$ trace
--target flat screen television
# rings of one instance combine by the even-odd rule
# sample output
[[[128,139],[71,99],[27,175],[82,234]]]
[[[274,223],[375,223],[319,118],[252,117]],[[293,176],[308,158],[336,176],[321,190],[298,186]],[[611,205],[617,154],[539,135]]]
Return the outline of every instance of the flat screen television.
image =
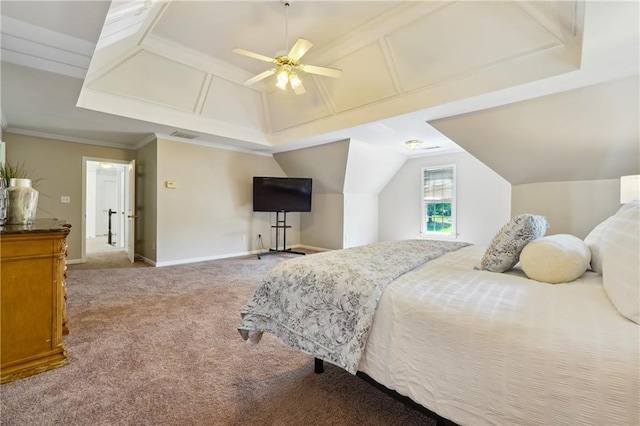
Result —
[[[290,212],[311,212],[312,178],[257,177],[253,177],[253,211],[260,212],[277,212],[281,211]]]

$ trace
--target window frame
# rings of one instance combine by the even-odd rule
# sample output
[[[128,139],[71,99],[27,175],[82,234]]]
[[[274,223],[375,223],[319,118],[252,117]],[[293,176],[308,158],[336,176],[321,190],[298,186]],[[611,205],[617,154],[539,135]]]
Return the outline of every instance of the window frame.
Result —
[[[421,235],[428,237],[457,238],[457,172],[455,164],[449,164],[447,165],[429,166],[421,167],[420,182],[420,187],[421,193],[420,197],[421,203],[421,212],[420,216],[421,224]],[[436,170],[451,170],[453,176],[452,180],[451,215],[451,228],[450,232],[446,233],[434,231],[429,231],[427,228],[427,223],[425,215],[428,201],[425,198],[425,180],[424,176],[426,171],[433,171]]]

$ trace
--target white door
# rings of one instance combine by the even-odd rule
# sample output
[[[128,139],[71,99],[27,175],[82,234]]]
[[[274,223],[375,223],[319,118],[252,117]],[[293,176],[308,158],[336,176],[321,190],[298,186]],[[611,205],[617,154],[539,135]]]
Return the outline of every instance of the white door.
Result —
[[[97,200],[96,217],[96,235],[108,235],[109,231],[109,210],[116,211],[117,207],[117,189],[115,175],[108,171],[99,171],[97,176],[96,185]],[[111,229],[114,241],[117,231],[115,221],[116,217],[111,217]]]
[[[133,160],[129,163],[127,173],[125,173],[125,183],[124,187],[125,191],[125,210],[127,213],[127,218],[124,232],[125,241],[127,241],[127,252],[130,262],[134,263],[135,249],[134,245],[135,243],[135,220],[137,217],[135,213],[135,179],[136,173],[135,164],[135,160]]]

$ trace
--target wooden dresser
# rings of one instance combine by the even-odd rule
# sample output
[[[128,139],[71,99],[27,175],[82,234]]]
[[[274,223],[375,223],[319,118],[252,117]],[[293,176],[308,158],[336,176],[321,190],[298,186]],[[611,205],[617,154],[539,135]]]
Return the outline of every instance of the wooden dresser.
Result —
[[[0,369],[1,383],[9,382],[61,366],[66,363],[66,354],[62,339],[63,333],[63,322],[66,328],[65,289],[67,238],[71,226],[62,220],[37,220],[34,225],[0,225]]]

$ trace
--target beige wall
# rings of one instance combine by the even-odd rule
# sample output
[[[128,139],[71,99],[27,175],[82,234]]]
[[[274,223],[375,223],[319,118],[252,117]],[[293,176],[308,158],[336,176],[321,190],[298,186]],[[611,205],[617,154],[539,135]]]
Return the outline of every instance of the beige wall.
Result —
[[[345,140],[328,144],[280,153],[273,155],[288,177],[309,177],[313,178],[312,199],[312,211],[308,213],[300,213],[300,241],[305,246],[324,249],[338,249],[343,248],[343,230],[344,200],[343,191],[347,169],[347,161],[349,150],[349,141]]]
[[[598,224],[617,211],[620,207],[619,198],[620,179],[608,179],[604,180],[535,183],[530,184],[516,185],[512,187],[512,215],[524,213],[534,213],[546,216],[550,226],[546,234],[571,234],[583,239]]]
[[[339,249],[343,248],[343,229],[344,207],[344,198],[343,194],[321,194],[315,193],[312,197],[312,213],[302,213],[300,216],[300,238],[303,245],[315,248],[324,249]]]
[[[275,222],[275,214],[252,212],[252,179],[253,175],[284,176],[283,172],[273,158],[163,140],[153,141],[136,151],[60,141],[5,133],[8,158],[11,162],[24,162],[27,168],[34,171],[34,176],[43,178],[37,188],[40,192],[38,218],[57,218],[66,220],[73,225],[68,240],[70,262],[79,262],[81,258],[82,236],[82,157],[127,161],[136,159],[136,253],[159,265],[188,262],[244,253],[261,248],[256,236],[261,233],[265,248],[275,245],[275,234],[271,227]],[[290,214],[287,219],[294,227],[286,233],[288,246],[299,243],[299,214]],[[163,187],[166,180],[178,182],[178,189],[173,190]],[[71,197],[71,204],[62,204],[59,200],[62,195]]]
[[[37,187],[40,193],[38,218],[57,218],[69,221],[73,225],[69,238],[69,262],[81,260],[82,233],[82,157],[88,157],[137,162],[136,203],[138,218],[136,222],[136,253],[158,264],[180,263],[243,253],[261,248],[256,235],[262,234],[264,247],[275,247],[275,234],[271,227],[275,219],[271,213],[253,213],[251,199],[251,180],[254,175],[285,176],[284,172],[273,158],[163,140],[154,141],[135,151],[4,133],[9,162],[21,162],[42,180]],[[551,225],[548,234],[567,233],[584,238],[592,228],[619,208],[619,179],[526,184],[513,187],[469,154],[462,154],[420,158],[407,161],[378,196],[378,240],[414,238],[420,234],[420,167],[456,163],[458,176],[458,227],[459,239],[485,245],[510,216],[526,212],[546,215]],[[287,233],[287,245],[302,244],[314,247],[334,249],[372,242],[376,232],[370,229],[377,215],[361,216],[375,205],[369,194],[325,194],[314,191],[312,214],[289,214],[288,221],[293,227]],[[174,190],[163,187],[166,180],[177,181],[178,189]],[[314,164],[321,171],[323,162],[331,162],[330,155]],[[60,196],[70,196],[71,204],[60,204]],[[346,155],[346,146],[340,144],[329,149],[339,148]],[[295,154],[289,154],[286,161],[295,162]]]
[[[301,213],[301,243],[305,246],[324,249],[337,249],[361,245],[378,241],[378,193],[406,160],[405,156],[353,139],[275,154],[274,157],[289,177],[313,177],[313,198],[312,213]]]
[[[284,176],[283,171],[272,157],[244,153],[158,139],[157,188],[157,265],[166,265],[212,259],[260,249],[256,235],[261,234],[266,248],[270,245],[271,236],[275,247],[275,235],[270,226],[276,215],[269,213],[254,213],[252,202],[252,176]],[[287,245],[299,244],[299,216],[291,214],[287,219],[293,227],[287,233]],[[169,189],[165,187],[166,180],[176,182],[178,189]]]
[[[136,213],[137,217],[136,221],[135,240],[136,253],[144,258],[150,263],[155,263],[157,259],[156,251],[157,237],[157,195],[158,190],[157,179],[157,169],[158,157],[157,140],[151,141],[137,151],[136,160]]]
[[[421,229],[421,167],[448,165],[456,164],[457,218],[457,226],[458,240],[484,245],[488,244],[499,229],[510,219],[511,201],[511,185],[501,177],[468,153],[464,153],[416,158],[407,162],[390,181],[379,195],[379,237],[380,241],[419,238]]]
[[[68,262],[77,262],[81,260],[82,242],[82,177],[83,157],[88,157],[127,161],[134,159],[135,151],[41,138],[8,133],[4,133],[8,161],[12,163],[24,163],[25,167],[33,172],[34,178],[42,178],[36,188],[39,192],[37,218],[56,218],[68,221],[72,226],[68,239]],[[60,203],[61,196],[70,196],[71,203],[66,204]]]

